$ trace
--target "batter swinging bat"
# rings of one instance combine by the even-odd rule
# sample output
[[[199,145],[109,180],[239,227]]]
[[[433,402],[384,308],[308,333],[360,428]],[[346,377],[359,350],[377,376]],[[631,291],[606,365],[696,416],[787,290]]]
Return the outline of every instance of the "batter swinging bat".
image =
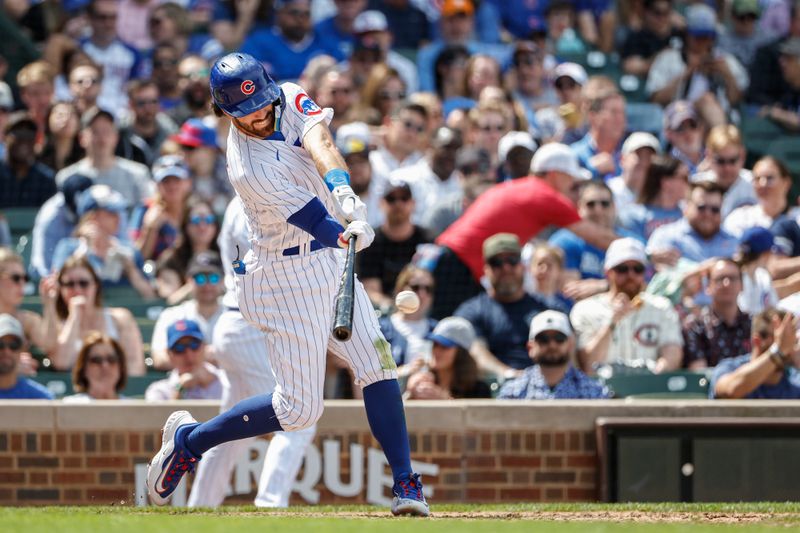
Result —
[[[354,274],[355,260],[356,236],[354,235],[349,238],[349,244],[347,250],[347,256],[339,290],[335,302],[335,311],[333,333],[336,339],[342,341],[346,341],[350,339],[352,332],[352,328],[354,305]]]

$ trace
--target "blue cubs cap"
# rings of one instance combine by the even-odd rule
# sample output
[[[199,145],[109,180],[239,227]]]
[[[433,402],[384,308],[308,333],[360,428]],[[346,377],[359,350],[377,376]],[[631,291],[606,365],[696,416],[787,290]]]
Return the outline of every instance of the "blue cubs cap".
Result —
[[[190,178],[189,170],[182,157],[175,155],[165,155],[158,158],[153,164],[152,169],[153,180],[158,183],[171,176],[181,179],[186,179]]]
[[[121,214],[127,207],[127,203],[122,195],[118,192],[113,190],[107,185],[100,184],[98,185],[93,185],[79,194],[76,198],[76,205],[77,213],[80,217],[94,210],[100,209]]]
[[[738,252],[743,255],[759,255],[764,252],[777,250],[773,234],[768,229],[757,226],[746,229],[739,240]]]
[[[717,34],[717,16],[713,9],[707,5],[703,4],[693,4],[688,7],[686,11],[686,30],[688,34],[698,37],[715,37]]]
[[[280,98],[281,92],[278,86],[267,73],[263,65],[251,55],[239,52],[235,52],[224,56],[215,62],[210,72],[210,88],[213,101],[223,112],[236,118],[240,118],[264,108]]]
[[[201,119],[192,118],[184,122],[179,132],[171,137],[172,140],[183,146],[187,146],[195,148],[204,146],[218,148],[216,129],[208,125]]]
[[[182,337],[188,337],[196,339],[202,342],[204,341],[204,336],[198,323],[192,320],[187,319],[183,319],[175,322],[168,327],[167,334],[167,343],[168,349],[172,349]]]

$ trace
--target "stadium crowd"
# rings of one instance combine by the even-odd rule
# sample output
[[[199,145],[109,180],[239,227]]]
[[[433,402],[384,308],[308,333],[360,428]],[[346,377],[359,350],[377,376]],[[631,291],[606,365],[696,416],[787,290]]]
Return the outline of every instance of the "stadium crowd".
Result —
[[[367,206],[376,241],[358,256],[357,272],[373,303],[410,398],[605,398],[613,394],[600,378],[632,372],[667,373],[683,369],[708,372],[711,398],[800,398],[800,209],[796,204],[800,164],[789,148],[800,129],[800,2],[785,0],[196,0],[5,0],[0,18],[5,35],[0,48],[0,215],[0,308],[0,398],[47,398],[53,395],[34,379],[54,370],[73,373],[73,401],[120,398],[130,376],[156,376],[144,394],[146,400],[220,398],[226,374],[215,366],[214,325],[224,309],[225,274],[217,240],[232,192],[226,176],[224,151],[230,121],[212,114],[208,86],[210,65],[226,51],[239,50],[257,57],[277,81],[296,81],[319,106],[335,110],[330,128],[350,170],[352,187]],[[346,368],[330,356],[326,397],[358,397]],[[394,308],[394,296],[405,289],[419,295],[420,309],[408,314]],[[25,209],[37,211],[29,231],[17,236],[13,217]]]

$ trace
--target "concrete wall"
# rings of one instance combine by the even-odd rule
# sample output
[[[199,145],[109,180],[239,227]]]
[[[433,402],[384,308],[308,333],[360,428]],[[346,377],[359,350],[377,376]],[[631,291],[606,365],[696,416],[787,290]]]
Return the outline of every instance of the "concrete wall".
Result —
[[[435,502],[592,501],[598,496],[595,421],[601,417],[757,417],[792,418],[800,411],[800,402],[744,401],[598,401],[508,402],[488,401],[409,402],[406,408],[413,458],[424,477],[427,492]],[[174,409],[189,409],[199,421],[209,419],[219,411],[214,402],[173,402],[153,405],[137,401],[100,402],[84,405],[66,405],[59,402],[0,402],[0,505],[61,504],[144,504],[142,470],[160,443],[160,426]],[[315,440],[293,494],[292,503],[386,503],[391,480],[378,447],[369,432],[362,404],[356,401],[328,401]],[[267,441],[259,439],[239,462],[231,480],[229,502],[250,503]]]

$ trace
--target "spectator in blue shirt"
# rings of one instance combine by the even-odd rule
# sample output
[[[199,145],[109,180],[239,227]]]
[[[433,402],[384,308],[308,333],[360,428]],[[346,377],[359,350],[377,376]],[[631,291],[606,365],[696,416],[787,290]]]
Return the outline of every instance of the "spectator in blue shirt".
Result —
[[[1,314],[0,319],[0,399],[53,399],[53,395],[43,386],[18,374],[18,370],[22,349],[25,344],[25,338],[22,326],[18,320],[9,314]]]
[[[709,394],[710,398],[741,399],[800,399],[800,345],[798,345],[798,327],[800,319],[784,311],[769,308],[755,316],[752,322],[752,353],[722,360],[715,369],[711,379]]]
[[[336,44],[325,43],[313,31],[311,24],[310,0],[276,0],[276,26],[270,29],[256,29],[245,40],[239,51],[250,54],[263,63],[269,74],[276,80],[294,80],[298,79],[309,60],[318,55],[324,54],[337,55]]]
[[[645,241],[660,227],[677,221],[683,218],[682,204],[687,195],[689,175],[687,166],[675,157],[658,155],[652,158],[651,162],[638,195],[637,202],[619,211],[619,223],[623,227]]]
[[[684,218],[659,228],[651,235],[647,245],[647,251],[658,269],[673,267],[680,257],[699,263],[714,257],[731,257],[735,251],[738,243],[736,238],[721,228],[721,211],[723,190],[716,183],[705,181],[690,184],[690,191],[684,211]]]
[[[334,0],[336,10],[335,14],[318,22],[314,27],[315,34],[323,41],[334,45],[337,53],[333,56],[340,60],[347,58],[352,54],[354,43],[354,22],[359,14],[367,8],[367,0]]]
[[[536,315],[531,322],[527,346],[529,355],[535,364],[529,367],[517,378],[505,383],[499,392],[498,399],[601,399],[609,397],[608,389],[587,376],[570,363],[575,356],[575,339],[567,315],[557,311],[548,310]]]
[[[546,301],[537,295],[526,294],[524,287],[524,266],[521,261],[521,247],[516,235],[508,233],[498,233],[485,240],[483,244],[484,271],[490,285],[487,291],[468,299],[457,308],[454,315],[466,318],[474,327],[478,338],[472,347],[471,352],[483,370],[505,378],[518,376],[521,370],[532,364],[525,347],[531,318],[550,307]]]
[[[622,174],[621,161],[621,145],[627,128],[625,105],[625,100],[612,80],[604,76],[596,76],[589,79],[583,90],[584,98],[589,127],[588,133],[580,140],[570,145],[578,157],[581,165],[592,173],[593,178],[607,180]]]

